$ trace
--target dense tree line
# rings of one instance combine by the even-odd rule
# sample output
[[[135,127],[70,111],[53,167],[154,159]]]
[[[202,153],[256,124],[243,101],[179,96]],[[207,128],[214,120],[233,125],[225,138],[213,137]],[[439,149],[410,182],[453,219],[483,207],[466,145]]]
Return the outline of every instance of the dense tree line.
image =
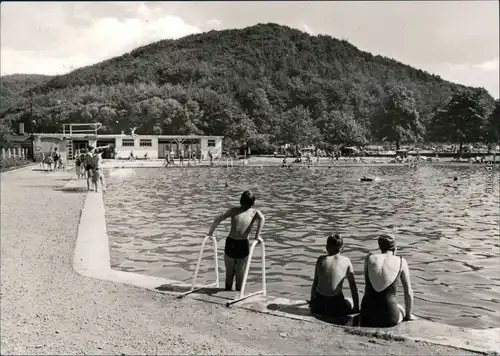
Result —
[[[103,124],[102,133],[119,133],[138,126],[137,134],[201,134],[226,136],[230,144],[247,141],[260,151],[271,150],[273,145],[285,143],[306,144],[365,144],[369,142],[392,142],[396,144],[432,139],[438,141],[469,140],[468,132],[474,131],[473,139],[498,140],[498,128],[489,118],[494,106],[493,98],[483,89],[474,89],[444,81],[439,77],[386,58],[361,51],[349,43],[326,36],[312,36],[287,27],[268,24],[237,30],[213,31],[176,40],[164,40],[134,50],[124,55],[59,76],[25,81],[22,86],[18,76],[13,86],[11,78],[2,77],[2,101],[0,111],[2,137],[6,137],[19,122],[24,122],[27,131],[59,132],[63,123],[99,121]],[[458,113],[465,118],[463,111],[450,107],[453,100],[467,101],[481,118],[464,126],[465,133],[454,135],[444,128]],[[31,120],[29,89],[33,89],[33,120]]]

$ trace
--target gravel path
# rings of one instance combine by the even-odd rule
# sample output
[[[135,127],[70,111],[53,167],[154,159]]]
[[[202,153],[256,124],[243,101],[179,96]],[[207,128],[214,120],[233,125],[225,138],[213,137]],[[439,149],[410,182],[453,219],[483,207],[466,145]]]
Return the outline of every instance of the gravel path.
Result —
[[[475,353],[413,341],[390,341],[346,333],[342,328],[293,320],[241,310],[228,309],[222,306],[187,299],[179,301],[173,297],[124,285],[82,277],[73,271],[72,262],[80,213],[84,199],[84,192],[66,192],[59,190],[73,176],[72,172],[49,173],[34,171],[30,168],[1,175],[1,354],[91,354],[95,355],[130,354],[308,354],[374,355],[430,354],[453,355]]]

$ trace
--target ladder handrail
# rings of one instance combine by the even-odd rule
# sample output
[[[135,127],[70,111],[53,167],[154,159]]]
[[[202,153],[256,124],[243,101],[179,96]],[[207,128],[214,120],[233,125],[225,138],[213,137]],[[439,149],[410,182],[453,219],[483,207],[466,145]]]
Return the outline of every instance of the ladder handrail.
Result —
[[[202,243],[197,263],[193,277],[192,285],[190,290],[186,292],[179,295],[178,298],[181,298],[196,291],[207,287],[211,287],[215,285],[215,287],[219,288],[219,268],[218,263],[217,244],[217,240],[215,235],[206,235]],[[210,237],[214,243],[213,249],[215,262],[216,282],[202,286],[196,288],[196,279],[197,279],[200,266],[203,255],[204,250],[206,243]]]
[[[226,302],[226,306],[231,306],[231,305],[255,295],[260,294],[266,296],[267,294],[266,278],[265,255],[265,244],[262,239],[254,240],[251,246],[248,258],[246,265],[242,284],[240,292],[239,297],[227,303]],[[262,289],[256,292],[249,294],[245,296],[244,293],[249,271],[250,266],[253,255],[255,248],[260,242],[261,246],[261,250],[262,254],[261,258],[262,278]]]

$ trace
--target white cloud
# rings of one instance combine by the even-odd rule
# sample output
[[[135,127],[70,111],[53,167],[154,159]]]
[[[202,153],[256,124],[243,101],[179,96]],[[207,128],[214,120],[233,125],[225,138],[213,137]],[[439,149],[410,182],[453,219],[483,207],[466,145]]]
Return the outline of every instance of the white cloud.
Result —
[[[489,71],[496,72],[498,73],[500,65],[499,58],[496,58],[491,60],[483,62],[479,64],[475,64],[474,67],[485,71]]]
[[[481,86],[488,90],[491,95],[496,98],[499,98],[500,73],[499,68],[499,57],[478,63],[461,63],[457,64],[443,63],[431,63],[422,65],[419,67],[431,73],[439,74],[443,79],[464,85],[476,87]]]
[[[136,17],[120,19],[111,17],[97,18],[84,27],[74,27],[65,23],[64,19],[53,19],[52,27],[58,34],[56,38],[41,50],[11,48],[2,46],[1,57],[1,74],[26,73],[61,74],[78,67],[96,63],[114,56],[120,55],[142,45],[164,39],[174,39],[195,33],[200,33],[201,29],[187,23],[180,17],[167,14],[161,9],[151,9],[142,3],[129,3],[130,11],[135,11]],[[2,28],[2,38],[4,33]]]
[[[207,25],[212,26],[220,26],[222,23],[223,22],[219,20],[214,18],[209,20],[206,23]]]
[[[302,28],[305,32],[313,36],[317,35],[316,34],[316,32],[310,27],[305,23],[303,23]]]

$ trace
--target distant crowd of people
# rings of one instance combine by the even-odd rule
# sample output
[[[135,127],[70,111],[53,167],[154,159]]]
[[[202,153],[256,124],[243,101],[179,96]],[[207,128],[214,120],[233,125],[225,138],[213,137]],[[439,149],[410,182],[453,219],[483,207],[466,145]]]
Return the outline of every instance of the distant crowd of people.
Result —
[[[56,171],[64,168],[64,164],[60,153],[56,147],[53,152],[46,153],[42,153],[41,156],[40,165],[42,169],[47,169],[50,171]]]
[[[382,327],[390,327],[405,321],[416,319],[412,314],[413,302],[413,293],[410,280],[409,268],[406,260],[402,257],[396,255],[397,249],[395,237],[386,233],[378,238],[379,253],[371,253],[366,256],[364,263],[365,292],[360,306],[353,266],[350,259],[342,254],[344,247],[343,238],[338,234],[332,234],[327,237],[326,246],[327,254],[319,256],[317,260],[311,290],[309,304],[312,312],[326,317],[341,317],[359,313],[359,322],[361,326]],[[252,227],[256,222],[255,240],[262,241],[261,234],[265,221],[264,215],[258,210],[254,208],[255,196],[249,191],[245,191],[241,196],[239,206],[231,208],[215,219],[207,234],[211,236],[222,221],[231,218],[231,228],[225,244],[224,257],[226,272],[225,290],[231,290],[235,281],[237,291],[241,290],[246,265],[249,253],[249,237]],[[404,294],[405,306],[398,305],[396,298],[398,281],[402,283]],[[352,298],[345,297],[343,293],[343,283],[346,278],[349,284]]]
[[[179,164],[184,166],[184,161],[187,160],[187,165],[190,165],[191,161],[195,164],[197,160],[201,164],[202,157],[202,153],[200,149],[194,150],[190,146],[185,153],[183,148],[180,149],[179,154]],[[175,165],[175,152],[173,148],[169,148],[165,156],[164,166],[167,167],[170,165]],[[209,156],[211,157],[211,152],[209,152]]]

